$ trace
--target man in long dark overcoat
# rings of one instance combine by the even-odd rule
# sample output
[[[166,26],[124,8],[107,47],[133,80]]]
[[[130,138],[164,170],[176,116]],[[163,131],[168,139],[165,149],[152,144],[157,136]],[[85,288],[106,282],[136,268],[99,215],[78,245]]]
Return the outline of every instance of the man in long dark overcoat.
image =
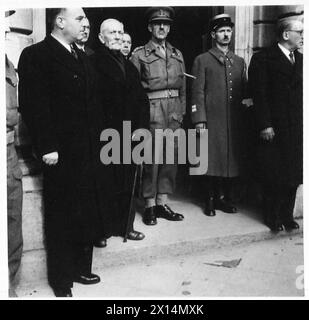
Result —
[[[302,161],[303,156],[302,149],[302,121],[303,99],[303,56],[298,50],[303,44],[303,25],[301,21],[286,18],[278,21],[278,43],[255,54],[251,60],[249,70],[249,82],[253,98],[256,123],[258,131],[257,174],[263,184],[264,196],[264,212],[266,224],[274,231],[282,231],[284,226],[287,230],[299,228],[298,224],[293,219],[293,211],[297,187],[302,183]]]
[[[215,42],[215,46],[207,52],[200,55],[195,59],[192,71],[192,74],[197,78],[192,82],[191,118],[197,129],[208,129],[208,168],[205,189],[206,195],[205,214],[209,216],[214,216],[217,209],[230,213],[236,212],[236,208],[230,202],[230,178],[239,176],[241,163],[241,144],[242,139],[241,135],[242,101],[245,95],[246,74],[245,61],[228,49],[231,40],[233,23],[229,15],[225,14],[221,14],[214,17],[211,22],[210,27],[212,37]]]
[[[101,114],[102,128],[111,128],[117,130],[121,138],[121,150],[124,142],[122,138],[123,132],[123,121],[130,121],[132,134],[137,128],[147,128],[149,125],[149,104],[148,99],[141,84],[138,72],[135,66],[123,56],[120,50],[122,46],[123,24],[117,20],[113,19],[108,19],[103,21],[100,28],[99,39],[102,44],[93,56],[93,61],[98,77],[98,87],[97,93]],[[100,239],[96,242],[96,246],[101,247],[105,246],[104,238],[112,236],[125,236],[128,229],[128,239],[133,240],[143,240],[144,234],[133,229],[134,213],[128,222],[131,192],[133,187],[135,164],[123,164],[123,152],[121,151],[120,164],[115,164],[111,163],[107,165],[101,162],[99,171],[101,176],[100,184],[101,192],[100,199],[102,224],[101,222],[102,233]],[[101,147],[103,148],[105,143],[103,141]],[[130,135],[126,138],[131,139]]]
[[[94,146],[98,144],[99,138],[96,122],[97,116],[97,110],[94,102],[95,92],[95,75],[87,56],[73,45],[78,38],[83,36],[83,21],[85,14],[82,8],[56,8],[49,11],[53,27],[52,33],[42,41],[23,50],[19,61],[18,70],[20,79],[19,94],[21,114],[31,134],[37,153],[38,159],[42,161],[43,173],[43,189],[45,230],[48,265],[48,280],[56,296],[67,297],[72,296],[71,288],[74,282],[89,284],[100,282],[100,278],[91,272],[93,242],[97,235],[97,228],[99,216],[96,195],[96,184],[94,168],[95,159]]]

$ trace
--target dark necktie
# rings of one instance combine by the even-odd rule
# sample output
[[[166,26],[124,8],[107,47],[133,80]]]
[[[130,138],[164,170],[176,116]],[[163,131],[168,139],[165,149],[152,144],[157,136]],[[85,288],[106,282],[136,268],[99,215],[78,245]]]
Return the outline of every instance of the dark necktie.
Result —
[[[293,51],[292,53],[291,51],[289,55],[291,64],[294,65],[295,63],[295,59]]]
[[[71,53],[76,60],[78,60],[78,56],[77,52],[74,47],[72,43],[70,46],[71,50]]]

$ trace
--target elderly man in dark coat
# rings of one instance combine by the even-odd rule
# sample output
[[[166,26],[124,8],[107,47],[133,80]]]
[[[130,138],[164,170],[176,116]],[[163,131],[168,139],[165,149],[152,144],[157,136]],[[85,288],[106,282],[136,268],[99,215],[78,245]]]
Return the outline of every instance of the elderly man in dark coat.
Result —
[[[102,22],[100,29],[99,38],[102,44],[93,56],[93,60],[98,76],[98,88],[97,93],[101,111],[102,127],[116,129],[122,138],[123,126],[123,121],[130,121],[132,133],[139,128],[147,128],[149,121],[149,104],[148,99],[141,85],[138,72],[134,65],[123,56],[120,50],[122,46],[123,24],[117,20],[113,19],[108,19]],[[100,200],[102,212],[101,213],[102,221],[101,225],[102,231],[101,238],[94,244],[99,247],[104,247],[106,244],[104,239],[113,236],[125,236],[127,230],[128,232],[127,238],[131,240],[143,240],[144,234],[133,229],[134,214],[128,222],[128,218],[130,203],[130,197],[133,185],[135,164],[123,164],[121,155],[121,163],[104,165],[102,162],[99,170],[102,178],[100,182],[101,190]],[[121,146],[121,151],[123,147],[123,140]]]
[[[97,118],[98,112],[94,101],[95,93],[95,74],[86,55],[77,49],[73,44],[84,32],[83,21],[85,14],[82,8],[56,8],[49,11],[53,27],[52,33],[42,41],[23,50],[19,61],[18,70],[20,78],[19,93],[21,114],[30,132],[37,151],[38,158],[42,161],[43,173],[43,193],[45,216],[45,229],[48,265],[48,279],[57,297],[72,297],[71,289],[73,281],[85,284],[92,284],[100,281],[99,277],[91,273],[93,243],[97,236],[97,230],[99,215],[97,200],[95,165],[95,146],[99,140],[99,136],[97,128]]]
[[[298,50],[303,44],[303,25],[301,21],[286,18],[278,21],[278,43],[255,54],[252,58],[249,69],[249,82],[252,93],[257,127],[259,135],[257,158],[258,162],[258,173],[264,188],[264,205],[265,223],[274,231],[282,231],[284,226],[286,230],[296,229],[300,226],[293,220],[293,211],[297,187],[302,183],[302,160],[303,156],[302,149],[303,76],[303,56]]]
[[[213,18],[210,25],[211,35],[215,42],[215,46],[207,52],[198,56],[194,62],[192,73],[196,78],[193,82],[192,87],[192,105],[191,115],[193,124],[195,124],[197,129],[208,129],[208,169],[205,189],[206,193],[206,203],[204,212],[207,216],[215,216],[215,208],[228,213],[235,213],[236,209],[230,202],[230,178],[236,177],[240,175],[241,155],[241,128],[242,100],[245,94],[246,72],[245,63],[243,59],[229,50],[229,45],[231,40],[233,24],[230,17],[226,14],[221,14]]]

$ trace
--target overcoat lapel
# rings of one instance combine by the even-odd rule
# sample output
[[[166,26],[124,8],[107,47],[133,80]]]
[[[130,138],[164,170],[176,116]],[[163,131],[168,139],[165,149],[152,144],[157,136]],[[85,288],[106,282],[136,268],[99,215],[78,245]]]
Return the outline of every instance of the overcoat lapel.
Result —
[[[55,39],[51,36],[50,35],[45,38],[45,40],[50,48],[52,56],[61,64],[67,68],[68,68],[82,76],[84,75],[83,69],[80,64],[72,55],[69,51],[65,48]]]
[[[114,80],[118,82],[123,82],[124,78],[125,80],[125,75],[123,71],[120,67],[119,65],[107,50],[103,47],[99,48],[99,53],[98,57],[99,61],[100,64],[104,62],[104,66],[103,64],[99,69]]]
[[[290,76],[294,73],[295,69],[295,64],[294,67],[291,63],[278,46],[277,43],[272,49],[271,51],[272,59],[270,60],[272,64],[277,67],[279,72],[288,75],[286,76]]]

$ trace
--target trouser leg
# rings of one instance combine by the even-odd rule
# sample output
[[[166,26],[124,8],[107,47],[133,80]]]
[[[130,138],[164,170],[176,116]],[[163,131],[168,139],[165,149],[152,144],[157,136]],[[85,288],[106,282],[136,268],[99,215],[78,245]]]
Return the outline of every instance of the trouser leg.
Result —
[[[75,254],[74,258],[75,264],[74,271],[74,275],[78,276],[79,275],[83,274],[84,275],[90,274],[92,269],[92,264],[93,246],[91,245],[80,244],[76,244],[74,249],[74,254]]]
[[[279,186],[271,184],[264,184],[263,187],[263,202],[264,218],[264,222],[267,224],[281,224],[282,222],[280,216],[280,212],[282,201],[281,193],[281,189]]]
[[[18,160],[14,146],[12,146],[13,150],[8,150],[7,175],[7,206],[8,228],[8,262],[9,270],[10,286],[13,281],[20,265],[23,247],[22,228],[22,199],[23,195],[22,188],[22,173],[18,165]]]
[[[293,187],[287,186],[283,188],[282,195],[282,202],[281,206],[280,215],[282,222],[289,222],[293,220],[293,214],[297,189],[297,187]]]
[[[213,199],[215,195],[215,190],[214,183],[215,177],[209,176],[205,176],[204,182],[204,186],[206,201],[212,198]]]

